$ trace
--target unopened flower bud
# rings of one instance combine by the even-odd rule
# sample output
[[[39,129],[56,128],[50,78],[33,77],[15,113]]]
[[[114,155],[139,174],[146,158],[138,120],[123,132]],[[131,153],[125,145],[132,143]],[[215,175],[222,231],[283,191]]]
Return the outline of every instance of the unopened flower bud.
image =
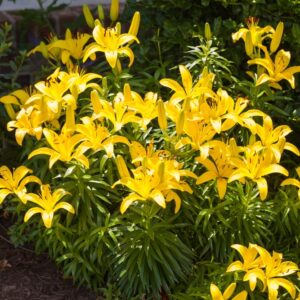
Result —
[[[110,13],[110,18],[112,22],[114,22],[118,19],[119,13],[119,0],[111,0]]]
[[[164,131],[167,129],[167,121],[165,109],[163,101],[160,99],[158,102],[158,123],[161,129]]]
[[[251,33],[249,30],[246,35],[245,46],[246,54],[250,57],[252,57],[253,51],[253,45],[252,40]]]
[[[132,19],[130,27],[128,33],[129,34],[136,36],[138,32],[140,23],[140,14],[137,10],[134,15]]]
[[[184,110],[181,110],[181,111],[178,117],[176,124],[176,131],[177,135],[181,135],[183,132],[185,118],[185,114]]]
[[[271,53],[273,53],[277,50],[279,46],[281,41],[284,28],[284,24],[283,22],[279,22],[277,26],[274,34],[273,35],[271,43],[270,48]]]
[[[97,7],[97,8],[99,19],[103,21],[105,18],[104,9],[103,11],[103,6],[99,4]]]
[[[204,32],[206,40],[210,40],[212,36],[210,25],[207,21],[205,24],[205,28]]]
[[[126,164],[122,156],[118,155],[116,158],[116,162],[118,171],[121,178],[130,177],[130,173],[129,172]]]
[[[83,12],[85,20],[87,24],[90,28],[94,28],[94,18],[88,6],[89,5],[84,4],[83,7]]]

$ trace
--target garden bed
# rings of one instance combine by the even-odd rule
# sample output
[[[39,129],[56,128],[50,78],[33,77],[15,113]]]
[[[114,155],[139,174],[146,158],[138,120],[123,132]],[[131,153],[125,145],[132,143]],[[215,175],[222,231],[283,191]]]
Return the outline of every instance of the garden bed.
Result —
[[[5,235],[5,228],[0,219],[0,299],[5,300],[17,300],[21,299],[40,300],[65,300],[69,299],[76,300],[85,300],[96,299],[96,295],[86,289],[74,286],[71,279],[63,279],[63,275],[59,272],[54,264],[50,260],[47,254],[42,254],[38,255],[29,247],[21,247],[15,248]]]

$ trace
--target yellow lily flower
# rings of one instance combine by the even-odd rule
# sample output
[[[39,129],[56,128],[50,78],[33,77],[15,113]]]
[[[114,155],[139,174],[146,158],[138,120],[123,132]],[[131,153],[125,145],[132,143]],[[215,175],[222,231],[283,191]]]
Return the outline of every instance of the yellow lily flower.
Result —
[[[93,73],[86,73],[83,71],[79,71],[78,68],[74,68],[76,69],[68,72],[59,72],[59,79],[64,82],[67,82],[67,86],[68,85],[72,95],[76,100],[78,96],[78,95],[82,93],[88,89],[88,88],[92,88],[92,89],[101,91],[99,84],[89,81],[96,79],[101,79],[102,77],[101,75]]]
[[[278,164],[274,163],[274,156],[270,150],[262,151],[258,151],[254,148],[246,147],[244,151],[245,155],[244,157],[236,158],[232,158],[232,164],[237,168],[228,179],[228,183],[237,180],[244,178],[249,178],[257,184],[260,195],[261,200],[265,200],[267,196],[268,192],[268,185],[266,180],[264,176],[274,173],[280,173],[288,177],[288,171],[283,167]]]
[[[253,133],[257,132],[256,131],[256,123],[253,119],[253,117],[260,116],[262,117],[266,115],[262,111],[255,109],[251,109],[247,111],[243,112],[246,108],[249,102],[250,101],[244,98],[240,97],[236,100],[234,107],[234,109],[230,111],[223,116],[223,119],[225,119],[224,123],[222,125],[222,131],[226,131],[230,129],[237,123],[242,126],[247,128]]]
[[[56,42],[58,39],[58,37],[54,35],[50,34],[50,35],[48,38],[47,44],[44,42],[43,41],[37,46],[28,52],[28,56],[33,54],[37,52],[40,52],[43,56],[44,58],[48,59],[52,59],[56,61],[59,61],[61,56],[61,50],[58,48],[56,48],[52,47],[52,44]]]
[[[226,271],[227,272],[242,271],[246,272],[252,269],[261,268],[263,267],[263,262],[261,258],[262,257],[259,257],[257,249],[250,244],[248,248],[242,245],[236,244],[232,245],[231,246],[231,247],[239,252],[243,259],[243,262],[239,261],[235,261],[229,265]]]
[[[249,281],[250,291],[254,291],[258,278],[263,284],[263,292],[268,288],[269,299],[273,300],[277,300],[278,290],[280,285],[288,291],[293,299],[295,298],[296,292],[294,284],[286,279],[280,278],[294,273],[298,270],[298,266],[294,263],[290,261],[282,262],[282,254],[275,252],[274,251],[272,257],[269,252],[260,246],[251,243],[248,248],[241,245],[233,245],[232,247],[238,251],[242,255],[244,262],[236,261],[231,264],[227,269],[227,272],[238,271],[242,271],[246,272],[243,279],[245,281]]]
[[[158,163],[159,165],[161,160],[169,159],[171,158],[171,154],[169,151],[165,150],[155,150],[154,147],[154,141],[152,140],[149,145],[145,148],[140,143],[135,141],[131,142],[129,149],[132,160],[132,161],[136,166],[140,166],[146,157],[147,158],[147,162],[148,164],[152,164],[152,166],[157,166]]]
[[[131,122],[138,123],[140,122],[140,117],[136,116],[136,112],[128,110],[128,106],[123,97],[121,97],[117,94],[113,102],[112,103],[108,101],[104,100],[100,98],[94,94],[93,105],[97,109],[97,113],[94,113],[93,116],[94,119],[100,119],[105,118],[109,120],[113,125],[115,131],[119,131],[124,125]]]
[[[254,17],[250,17],[249,19],[248,17],[247,24],[248,28],[242,28],[238,31],[232,34],[232,38],[234,42],[238,41],[241,37],[245,43],[245,46],[252,50],[251,53],[247,53],[251,58],[253,54],[253,49],[254,51],[256,46],[257,47],[263,49],[266,47],[263,45],[263,41],[267,38],[271,38],[272,40],[273,35],[275,32],[274,28],[270,26],[266,26],[262,28],[258,26],[258,19]],[[247,39],[247,34],[251,38]],[[246,44],[248,43],[249,45]]]
[[[120,94],[117,95],[124,96],[124,101],[128,106],[129,109],[132,110],[141,116],[139,123],[142,129],[145,130],[147,129],[147,125],[155,118],[158,116],[158,96],[157,94],[152,92],[148,92],[143,99],[138,93],[131,91],[129,86],[129,91],[130,95],[127,100],[125,96],[125,92],[124,90],[124,95]],[[124,89],[125,91],[125,87],[124,85]]]
[[[256,64],[262,66],[269,73],[262,73],[259,77],[256,82],[256,86],[260,85],[264,83],[269,82],[270,86],[276,89],[282,89],[282,87],[277,83],[283,79],[288,81],[293,89],[295,88],[295,81],[294,74],[300,72],[300,66],[296,66],[287,68],[290,61],[291,55],[289,51],[279,50],[276,55],[274,63],[267,51],[265,53],[265,58],[258,58],[247,61],[250,66]]]
[[[216,97],[212,98],[207,98],[206,101],[201,104],[199,109],[200,113],[200,117],[208,123],[210,122],[217,134],[228,129],[228,124],[225,128],[223,124],[222,126],[222,121],[225,117],[227,113],[234,110],[234,102],[232,98],[228,94],[225,90],[219,89],[217,92]]]
[[[131,66],[134,60],[134,55],[132,51],[129,47],[125,45],[132,41],[140,42],[134,35],[126,34],[120,34],[118,30],[117,26],[113,28],[103,28],[101,22],[98,20],[95,21],[95,26],[93,30],[93,37],[95,42],[86,47],[85,52],[83,59],[84,63],[86,60],[97,52],[104,52],[106,59],[111,67],[115,69],[119,55],[124,55],[129,57],[130,61],[128,66]]]
[[[300,180],[293,178],[287,178],[289,179],[285,179],[281,184],[281,186],[289,185],[293,185],[297,187],[298,189],[298,197],[300,201]],[[300,179],[300,167],[297,167],[296,170],[298,176]]]
[[[71,29],[67,29],[65,35],[65,39],[63,40],[57,40],[51,43],[48,48],[48,52],[50,49],[50,51],[54,48],[59,48],[61,53],[61,60],[63,64],[69,64],[73,65],[72,60],[69,58],[72,57],[78,61],[79,60],[83,58],[84,52],[83,48],[91,37],[91,35],[84,33],[77,33],[76,37],[74,39],[70,30]],[[95,58],[95,56],[91,58]]]
[[[256,249],[260,256],[262,260],[265,267],[265,284],[268,289],[268,299],[272,300],[276,300],[278,295],[278,290],[280,286],[287,290],[293,300],[296,296],[296,289],[293,283],[286,279],[280,277],[289,275],[297,272],[298,268],[297,264],[290,261],[282,262],[282,254],[274,251],[272,256],[268,251],[261,247],[257,245],[252,245]]]
[[[76,213],[72,205],[66,202],[59,202],[62,197],[69,193],[62,189],[61,188],[56,190],[52,193],[49,185],[41,185],[40,190],[41,188],[41,194],[39,195],[32,193],[27,194],[26,197],[27,200],[36,204],[41,207],[33,207],[27,211],[24,217],[24,222],[26,222],[35,214],[39,213],[42,215],[42,219],[46,228],[51,228],[54,214],[58,209],[64,209],[73,214]]]
[[[234,292],[236,287],[236,283],[231,283],[226,289],[222,295],[222,293],[216,285],[212,284],[210,286],[210,291],[212,299],[213,300],[226,300],[230,299],[235,300],[244,300],[246,299],[248,294],[247,293],[246,291],[243,291],[238,294],[232,298],[231,298]]]
[[[16,105],[19,109],[24,108],[29,108],[25,104],[28,98],[30,98],[30,95],[35,93],[35,90],[29,89],[29,91],[23,90],[24,89],[20,89],[0,98],[0,102],[4,104],[6,110],[9,116],[12,120],[16,119],[16,112],[15,107]]]
[[[78,150],[79,152],[83,153],[89,149],[91,149],[95,152],[105,150],[109,158],[110,157],[114,156],[114,143],[123,143],[129,146],[129,142],[126,137],[114,135],[112,137],[107,128],[102,126],[96,125],[91,118],[87,117],[83,117],[81,120],[83,124],[76,124],[76,130],[81,138],[82,143],[79,145]]]
[[[123,214],[133,202],[138,200],[143,201],[152,200],[165,209],[167,202],[174,200],[175,202],[175,213],[177,213],[181,205],[181,199],[174,190],[187,191],[185,192],[193,193],[189,185],[180,178],[186,176],[196,178],[195,174],[187,170],[181,170],[183,165],[174,160],[169,159],[169,157],[164,155],[166,151],[153,151],[151,146],[146,151],[138,142],[135,146],[135,151],[131,152],[133,156],[133,162],[141,162],[141,165],[132,171],[133,175],[132,178],[128,170],[126,171],[124,166],[126,165],[122,158],[118,157],[117,165],[121,179],[114,183],[113,187],[120,184],[129,188],[132,192],[123,199],[120,209],[121,213]],[[144,153],[147,156],[141,157]]]
[[[225,195],[227,187],[227,180],[232,174],[235,168],[231,163],[231,155],[228,147],[225,143],[218,141],[213,141],[213,148],[209,150],[209,155],[213,160],[208,159],[196,158],[208,171],[199,176],[197,180],[196,184],[201,184],[211,180],[216,179],[217,187],[218,192],[220,199],[223,199]]]
[[[158,103],[157,94],[155,93],[149,92],[145,95],[144,99],[136,92],[132,91],[129,84],[125,84],[123,89],[123,93],[119,92],[116,96],[114,101],[124,103],[125,107],[130,111],[141,116],[133,119],[141,126],[142,130],[146,130],[148,125],[152,119],[156,118],[158,114],[158,107],[157,109]],[[95,103],[94,107],[98,112],[102,109]],[[94,99],[93,101],[95,102],[98,101]],[[96,111],[94,115],[97,115]]]
[[[175,145],[175,149],[179,149],[187,145],[191,145],[194,150],[200,150],[200,155],[202,161],[207,158],[209,154],[209,149],[210,147],[208,142],[212,140],[216,133],[214,129],[211,124],[208,124],[204,121],[194,122],[196,121],[186,120],[184,123],[183,131],[189,137],[184,137],[179,140]]]
[[[16,120],[10,121],[7,124],[7,130],[12,132],[15,128],[16,130],[15,135],[17,143],[20,145],[22,145],[23,140],[26,134],[33,136],[37,138],[39,141],[42,135],[42,122],[40,113],[32,107],[31,107],[26,110],[25,109],[21,109],[18,113],[16,117]]]
[[[35,176],[31,175],[29,176],[25,176],[33,171],[24,166],[17,167],[12,173],[7,166],[0,166],[0,205],[6,197],[10,194],[14,194],[18,196],[21,201],[25,204],[27,200],[24,196],[27,194],[26,184],[34,182],[40,185],[41,183],[40,179]]]
[[[299,156],[300,153],[296,146],[292,144],[285,141],[285,136],[292,132],[289,126],[285,125],[282,125],[275,128],[273,126],[272,118],[266,115],[263,119],[263,125],[256,124],[256,133],[260,139],[260,143],[254,143],[258,148],[256,149],[270,149],[273,153],[277,164],[280,160],[283,150],[288,150]],[[261,147],[258,145],[261,144]]]
[[[190,100],[198,96],[202,93],[206,92],[207,93],[212,93],[211,89],[206,86],[211,85],[211,80],[213,80],[213,77],[205,77],[206,81],[203,81],[203,78],[199,78],[195,85],[193,85],[193,81],[192,76],[188,69],[184,65],[179,65],[179,68],[183,85],[182,86],[176,81],[172,79],[165,78],[160,80],[160,84],[173,90],[175,93],[171,96],[170,101],[175,103],[179,102],[188,98]]]
[[[54,73],[49,76],[46,81],[40,81],[34,85],[39,93],[30,97],[27,101],[26,104],[37,102],[42,102],[46,104],[47,108],[51,112],[59,117],[59,115],[62,105],[64,104],[76,106],[76,101],[72,95],[67,92],[72,85],[72,81],[66,80],[67,78],[61,75],[59,67]]]
[[[71,135],[67,133],[63,132],[59,135],[53,131],[46,128],[42,131],[45,137],[51,148],[46,147],[42,147],[32,151],[29,155],[28,160],[34,156],[43,154],[50,156],[49,163],[49,168],[51,168],[58,160],[66,162],[70,162],[73,159],[83,164],[87,169],[89,166],[89,162],[86,156],[84,156],[82,149],[78,150],[74,148],[82,141],[82,136],[78,134],[74,135]]]

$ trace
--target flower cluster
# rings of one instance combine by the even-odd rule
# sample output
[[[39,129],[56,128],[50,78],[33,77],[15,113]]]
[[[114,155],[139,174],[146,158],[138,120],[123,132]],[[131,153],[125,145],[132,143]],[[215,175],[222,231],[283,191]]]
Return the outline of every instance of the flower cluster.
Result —
[[[235,42],[241,38],[244,40],[247,55],[252,59],[248,61],[249,66],[256,65],[259,67],[257,73],[249,72],[249,75],[254,78],[257,86],[266,83],[272,88],[281,90],[282,88],[278,82],[282,80],[287,80],[290,84],[292,88],[295,88],[295,79],[294,74],[300,72],[300,66],[288,67],[291,57],[290,52],[282,49],[277,52],[274,61],[271,56],[277,51],[282,38],[284,27],[283,22],[279,22],[275,30],[272,26],[266,26],[262,29],[258,24],[258,19],[252,17],[248,19],[248,29],[242,28],[237,32],[232,35],[232,37]],[[271,40],[269,48],[263,43],[267,39]]]
[[[274,300],[278,299],[279,288],[282,287],[288,292],[292,299],[296,299],[296,287],[293,282],[283,277],[285,277],[295,273],[299,270],[298,266],[294,262],[288,261],[283,261],[283,257],[281,253],[274,252],[271,254],[262,247],[255,244],[249,244],[248,248],[242,245],[234,244],[231,247],[239,252],[243,259],[243,261],[235,261],[228,266],[226,272],[244,272],[242,280],[246,283],[248,280],[251,293],[255,290],[257,285],[260,285],[262,293],[268,293],[268,300]],[[223,294],[220,291],[216,285],[212,284],[210,288],[212,299],[219,299],[246,300],[248,293],[244,290],[232,298],[231,298],[237,285],[235,281],[229,285]]]
[[[66,202],[59,202],[61,198],[65,196],[68,193],[63,189],[57,189],[52,193],[49,185],[43,185],[39,178],[32,175],[26,176],[33,171],[24,166],[19,167],[12,172],[5,166],[0,167],[0,205],[9,194],[15,194],[21,202],[25,204],[29,201],[38,205],[38,207],[29,208],[24,217],[24,221],[27,222],[35,213],[41,213],[44,224],[47,228],[51,228],[54,212],[60,209],[64,209],[73,214],[76,213],[72,205]],[[41,195],[39,195],[32,193],[28,193],[26,186],[31,183],[35,183],[40,185]]]

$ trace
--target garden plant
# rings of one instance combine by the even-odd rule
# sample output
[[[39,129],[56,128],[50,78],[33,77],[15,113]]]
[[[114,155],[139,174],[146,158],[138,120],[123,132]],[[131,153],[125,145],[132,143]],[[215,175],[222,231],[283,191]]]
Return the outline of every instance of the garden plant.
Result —
[[[238,8],[244,13],[249,13],[252,1],[241,1],[240,6],[234,1],[192,1],[187,8],[207,7],[208,18],[197,24],[195,19],[176,26],[190,26],[176,45],[171,29],[158,30],[151,36],[152,27],[143,28],[143,10],[147,21],[155,1],[140,1],[146,5],[141,11],[131,11],[141,3],[129,0],[128,9],[119,17],[119,0],[111,0],[110,12],[105,12],[100,4],[94,11],[84,4],[83,13],[89,31],[74,32],[67,28],[63,37],[53,34],[28,52],[28,58],[40,54],[47,65],[39,74],[45,74],[27,87],[7,91],[2,87],[0,100],[6,121],[7,138],[13,138],[21,154],[18,167],[0,166],[0,208],[9,212],[15,221],[9,232],[15,244],[33,243],[37,252],[47,251],[66,277],[71,276],[77,284],[87,286],[108,299],[300,299],[299,210],[300,203],[299,124],[297,102],[299,98],[299,84],[296,79],[300,70],[300,60],[286,46],[290,41],[285,36],[285,21],[264,20],[249,14],[241,23],[228,18],[226,22],[213,14],[212,5]],[[172,8],[169,0],[165,0],[156,5],[162,8],[158,15]],[[287,28],[299,37],[299,25],[292,25]],[[289,5],[300,15],[296,1],[289,1]]]

